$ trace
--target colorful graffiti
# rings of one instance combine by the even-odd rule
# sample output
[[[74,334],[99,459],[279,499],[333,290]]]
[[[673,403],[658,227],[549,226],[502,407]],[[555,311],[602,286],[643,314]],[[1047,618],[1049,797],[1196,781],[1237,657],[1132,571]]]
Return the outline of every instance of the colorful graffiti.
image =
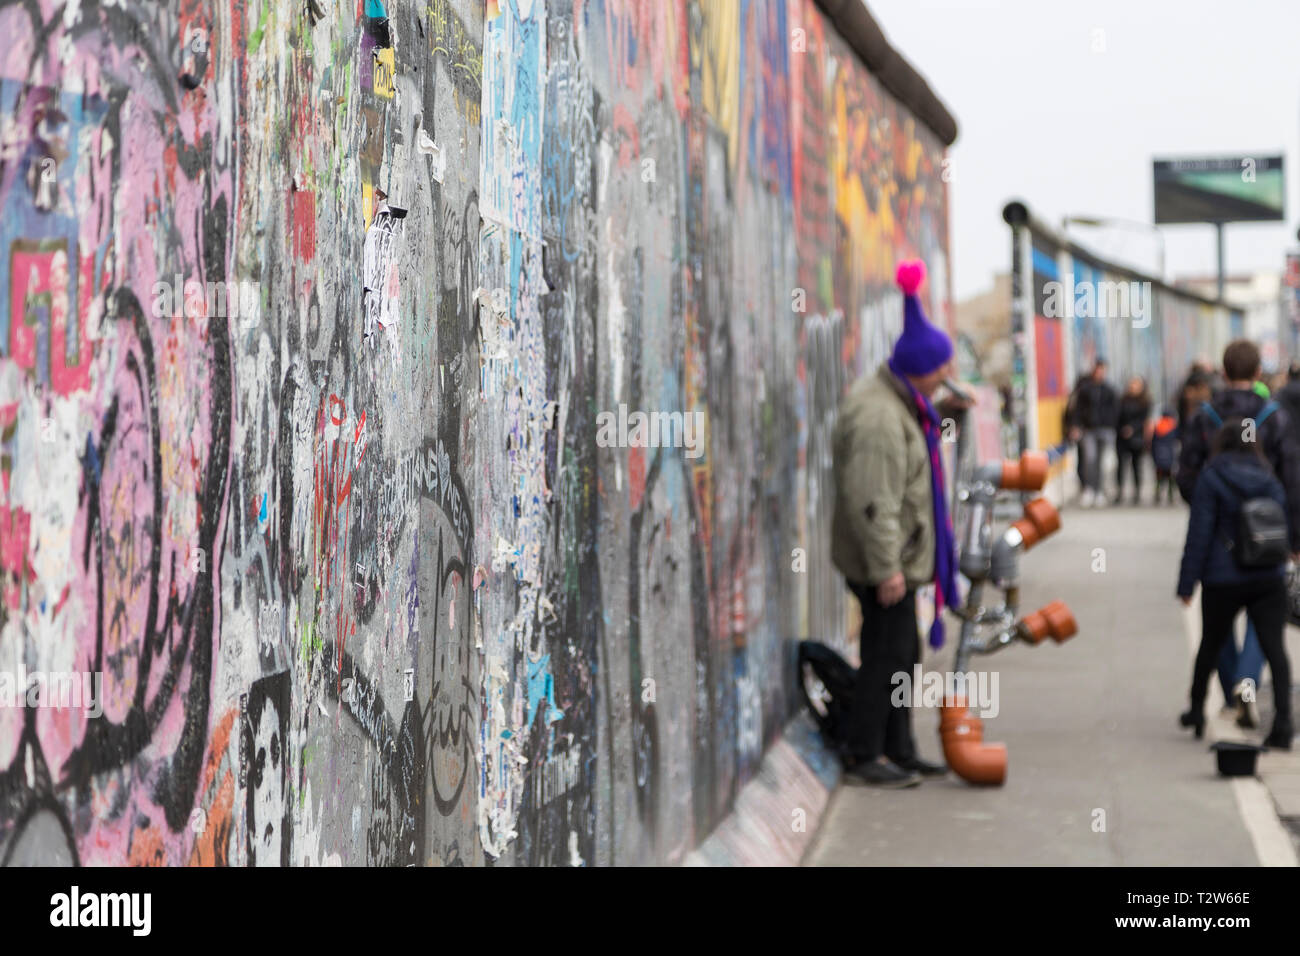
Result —
[[[931,264],[928,310],[950,316],[943,144],[882,87],[810,1],[463,0],[77,5],[1,2],[0,134],[0,670],[103,674],[102,713],[66,706],[0,706],[0,862],[180,865],[439,865],[680,863],[726,817],[793,710],[793,640],[806,635],[844,644],[850,603],[829,562],[830,434],[841,392],[885,355],[901,314],[890,276],[896,258],[919,254]],[[618,406],[698,416],[703,448],[600,445],[596,416]]]
[[[1029,215],[1029,227],[1018,235],[1016,263],[1031,263],[1022,276],[1013,274],[1012,287],[1021,289],[1021,305],[1033,318],[1032,360],[1036,387],[1029,398],[1033,425],[1030,442],[1047,448],[1063,440],[1063,412],[1073,385],[1101,359],[1106,361],[1112,383],[1124,384],[1132,376],[1142,376],[1158,404],[1172,403],[1193,362],[1212,360],[1243,327],[1242,312],[1102,259]]]

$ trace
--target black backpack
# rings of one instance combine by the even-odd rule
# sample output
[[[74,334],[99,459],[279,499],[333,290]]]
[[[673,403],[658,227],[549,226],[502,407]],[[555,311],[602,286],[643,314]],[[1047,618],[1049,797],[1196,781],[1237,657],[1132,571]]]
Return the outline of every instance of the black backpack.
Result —
[[[1287,520],[1284,509],[1276,500],[1266,497],[1246,498],[1243,493],[1220,474],[1220,479],[1238,499],[1239,505],[1236,538],[1225,542],[1239,567],[1249,570],[1256,569],[1275,568],[1286,563],[1289,557],[1289,538]]]
[[[848,716],[851,711],[857,672],[841,655],[831,648],[816,641],[804,640],[798,646],[798,679],[801,696],[818,727],[824,742],[847,765],[851,758],[848,749]]]
[[[1224,541],[1238,566],[1246,570],[1274,568],[1286,563],[1290,554],[1287,518],[1283,507],[1272,498],[1264,497],[1249,498],[1221,474],[1217,477],[1239,501],[1236,539]],[[1256,429],[1279,407],[1275,401],[1268,401],[1255,418]],[[1207,417],[1219,427],[1223,427],[1221,419],[1208,402],[1202,405]]]

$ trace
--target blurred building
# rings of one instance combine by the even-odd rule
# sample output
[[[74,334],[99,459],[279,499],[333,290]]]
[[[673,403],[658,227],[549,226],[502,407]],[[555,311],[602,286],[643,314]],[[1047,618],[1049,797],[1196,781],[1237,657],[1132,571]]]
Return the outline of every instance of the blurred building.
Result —
[[[955,327],[969,354],[970,368],[962,368],[962,375],[966,380],[985,383],[1001,388],[1010,387],[1013,364],[1013,345],[1011,333],[1011,280],[1009,272],[995,275],[992,289],[958,302],[955,307]]]

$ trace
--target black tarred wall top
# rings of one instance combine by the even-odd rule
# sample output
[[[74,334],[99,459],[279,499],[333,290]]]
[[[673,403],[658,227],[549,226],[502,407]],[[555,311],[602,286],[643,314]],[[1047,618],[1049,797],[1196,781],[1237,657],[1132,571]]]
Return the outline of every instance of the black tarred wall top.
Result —
[[[957,139],[958,129],[956,120],[932,90],[925,79],[892,46],[862,0],[816,0],[817,4],[828,17],[871,71],[877,75],[883,85],[891,92],[941,139],[945,146],[950,146]]]

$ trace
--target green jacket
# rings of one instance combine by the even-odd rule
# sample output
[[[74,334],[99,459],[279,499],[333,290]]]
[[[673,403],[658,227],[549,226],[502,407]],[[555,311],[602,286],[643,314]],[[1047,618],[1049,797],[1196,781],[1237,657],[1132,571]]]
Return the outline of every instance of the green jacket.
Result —
[[[935,539],[929,454],[914,402],[905,385],[882,364],[876,376],[865,376],[852,386],[841,404],[833,436],[833,469],[836,492],[831,545],[833,562],[849,581],[875,586],[901,570],[909,590],[933,581]]]

